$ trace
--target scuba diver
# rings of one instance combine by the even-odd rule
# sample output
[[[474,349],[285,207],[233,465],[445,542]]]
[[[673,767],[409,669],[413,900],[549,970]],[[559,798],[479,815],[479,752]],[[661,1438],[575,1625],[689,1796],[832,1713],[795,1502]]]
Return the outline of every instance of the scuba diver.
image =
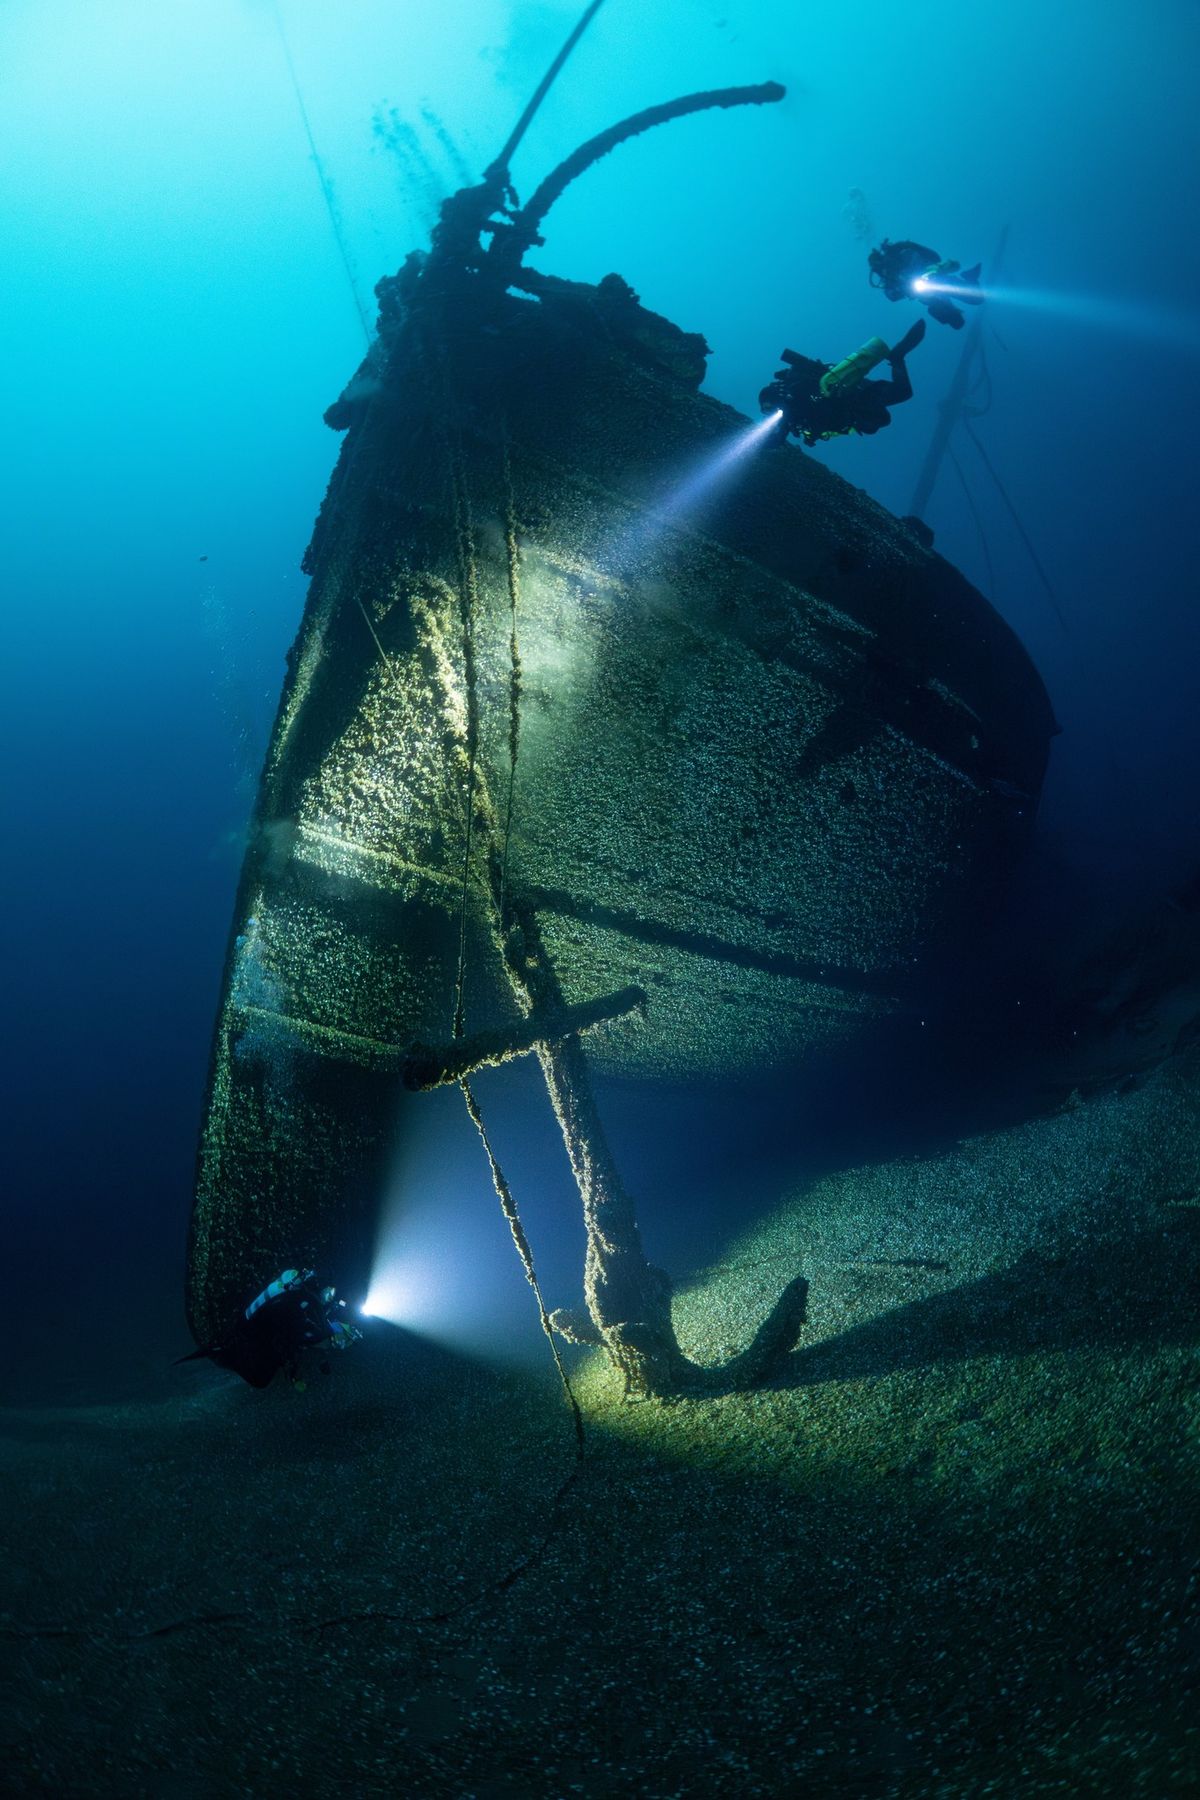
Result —
[[[868,257],[871,286],[881,289],[892,302],[914,297],[922,302],[934,319],[959,330],[965,322],[965,318],[950,296],[964,304],[979,305],[985,297],[979,291],[981,264],[964,271],[958,261],[940,259],[935,251],[910,240],[890,241],[885,238],[880,248],[871,250]]]
[[[912,398],[912,389],[906,367],[905,357],[925,337],[925,320],[918,320],[892,350],[880,338],[873,338],[841,362],[832,366],[785,349],[781,354],[786,367],[776,372],[775,379],[759,393],[759,405],[763,413],[782,412],[776,440],[783,443],[789,436],[799,437],[809,447],[820,441],[847,434],[872,435],[892,423],[888,408]],[[869,371],[883,361],[890,363],[891,381],[867,381]]]
[[[178,1364],[204,1358],[233,1371],[255,1388],[265,1388],[282,1368],[295,1387],[305,1386],[299,1375],[301,1352],[321,1346],[345,1350],[363,1334],[337,1316],[346,1308],[345,1300],[336,1300],[334,1287],[320,1285],[313,1270],[287,1269],[236,1314],[216,1340],[176,1360]]]

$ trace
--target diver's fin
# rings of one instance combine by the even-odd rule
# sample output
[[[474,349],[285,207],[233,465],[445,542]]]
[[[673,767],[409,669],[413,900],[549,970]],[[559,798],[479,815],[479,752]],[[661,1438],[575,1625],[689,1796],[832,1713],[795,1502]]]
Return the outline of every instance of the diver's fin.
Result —
[[[926,323],[924,319],[918,319],[892,349],[889,353],[888,360],[893,363],[901,361],[923,340],[926,332]]]
[[[965,316],[958,308],[942,297],[927,302],[927,310],[935,320],[956,330],[961,329],[965,322]],[[974,301],[975,297],[960,295],[961,299]]]
[[[962,271],[957,277],[957,281],[963,285],[979,286],[982,265],[980,261],[970,269]]]

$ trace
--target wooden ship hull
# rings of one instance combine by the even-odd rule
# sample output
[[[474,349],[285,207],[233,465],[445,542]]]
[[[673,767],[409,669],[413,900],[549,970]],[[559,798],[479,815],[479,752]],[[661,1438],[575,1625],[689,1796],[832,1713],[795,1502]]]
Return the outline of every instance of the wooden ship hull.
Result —
[[[397,1128],[400,1076],[410,1047],[513,1033],[540,1006],[572,1009],[634,987],[645,999],[586,1038],[589,1061],[636,1080],[728,1083],[801,1062],[919,993],[921,964],[1012,854],[1032,818],[1054,724],[1044,688],[1018,641],[981,596],[905,525],[798,449],[764,448],[735,467],[698,513],[672,507],[681,479],[728,446],[748,422],[700,391],[704,343],[651,314],[613,277],[595,289],[541,279],[534,295],[409,318],[401,279],[382,285],[382,337],[329,418],[348,432],[305,565],[313,578],[264,769],[238,897],[215,1035],[189,1255],[188,1300],[193,1329],[203,1341],[269,1263],[304,1262],[363,1279],[383,1164]]]

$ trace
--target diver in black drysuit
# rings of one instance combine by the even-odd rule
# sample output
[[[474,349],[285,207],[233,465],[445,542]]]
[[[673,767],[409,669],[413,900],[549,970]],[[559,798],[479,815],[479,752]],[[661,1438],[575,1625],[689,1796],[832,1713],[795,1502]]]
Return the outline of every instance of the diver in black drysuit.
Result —
[[[362,1335],[338,1316],[345,1308],[345,1302],[336,1300],[334,1288],[322,1285],[313,1271],[288,1269],[237,1313],[216,1340],[177,1360],[181,1363],[204,1358],[233,1371],[254,1388],[265,1388],[282,1369],[293,1383],[298,1383],[301,1353],[318,1347],[345,1348]]]
[[[795,435],[810,447],[820,440],[848,434],[873,435],[891,423],[890,408],[911,399],[913,393],[905,358],[925,335],[925,321],[918,320],[886,356],[892,374],[889,381],[861,379],[854,384],[824,394],[820,383],[833,366],[786,350],[781,353],[786,367],[776,372],[776,378],[759,393],[760,410],[767,414],[777,410],[784,414],[777,429],[778,442]]]
[[[871,251],[868,257],[870,284],[883,291],[890,300],[916,299],[925,306],[934,320],[960,330],[966,318],[952,299],[973,305],[981,304],[984,297],[978,290],[981,264],[964,271],[956,260],[941,260],[936,251],[910,240],[891,241],[884,238],[880,247]],[[923,278],[953,290],[953,296],[937,291],[925,292],[919,284]]]

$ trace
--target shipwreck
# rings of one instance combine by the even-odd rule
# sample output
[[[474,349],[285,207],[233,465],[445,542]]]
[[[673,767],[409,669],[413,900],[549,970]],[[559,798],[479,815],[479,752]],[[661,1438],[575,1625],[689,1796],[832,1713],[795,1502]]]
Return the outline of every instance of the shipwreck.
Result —
[[[772,103],[783,90],[772,85],[703,93],[635,117],[582,147],[519,209],[507,185],[512,142],[481,183],[447,200],[430,248],[379,285],[379,334],[327,420],[345,438],[304,565],[312,580],[266,760],[237,898],[214,1040],[188,1256],[187,1307],[197,1341],[210,1339],[242,1296],[285,1262],[331,1271],[342,1289],[364,1291],[383,1173],[397,1128],[399,1091],[458,1081],[479,1124],[473,1071],[512,1054],[535,1054],[560,1123],[587,1222],[586,1314],[553,1316],[565,1333],[603,1343],[632,1386],[661,1393],[699,1379],[674,1340],[667,1278],[648,1265],[591,1089],[593,1068],[634,1080],[733,1084],[819,1056],[911,997],[926,955],[1018,849],[1033,815],[1054,727],[1047,695],[1021,644],[983,598],[913,530],[795,447],[756,452],[692,512],[669,504],[681,478],[743,433],[748,421],[704,392],[705,341],[649,311],[617,276],[590,287],[536,272],[526,261],[556,194],[601,154],[648,126],[712,106]],[[798,1279],[727,1378],[750,1381],[794,1341],[804,1306]]]

